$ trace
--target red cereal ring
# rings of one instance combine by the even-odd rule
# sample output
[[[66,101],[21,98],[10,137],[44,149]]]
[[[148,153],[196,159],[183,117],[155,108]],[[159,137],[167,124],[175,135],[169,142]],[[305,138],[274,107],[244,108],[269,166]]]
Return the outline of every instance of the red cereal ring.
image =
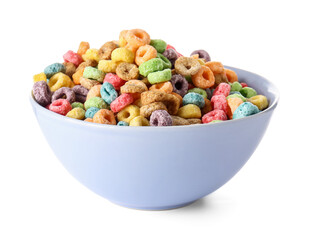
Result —
[[[214,120],[227,120],[227,116],[225,112],[221,110],[216,109],[212,111],[205,114],[202,118],[202,122],[204,123],[208,123],[213,121]]]
[[[119,91],[121,86],[123,86],[126,82],[126,81],[122,79],[117,75],[112,73],[108,73],[105,75],[104,82],[108,82],[114,86],[115,90]]]
[[[133,96],[131,94],[127,93],[123,93],[113,101],[110,105],[111,110],[115,113],[120,111],[127,106],[131,104],[134,100]]]
[[[225,83],[220,83],[216,88],[213,93],[213,96],[220,95],[224,95],[226,97],[230,94],[231,88],[231,86],[229,84]]]
[[[71,109],[72,111],[72,107],[69,101],[65,99],[60,99],[56,100],[46,107],[50,110],[54,112],[62,115],[66,115]]]
[[[216,109],[224,111],[226,114],[228,107],[228,105],[226,97],[223,95],[216,95],[212,97],[211,101],[212,109],[214,110]]]
[[[242,88],[247,87],[249,86],[245,83],[244,82],[240,82],[240,83],[242,87]]]
[[[63,58],[65,62],[69,62],[73,63],[76,67],[80,65],[83,61],[82,57],[78,54],[70,50],[64,54],[63,57]]]

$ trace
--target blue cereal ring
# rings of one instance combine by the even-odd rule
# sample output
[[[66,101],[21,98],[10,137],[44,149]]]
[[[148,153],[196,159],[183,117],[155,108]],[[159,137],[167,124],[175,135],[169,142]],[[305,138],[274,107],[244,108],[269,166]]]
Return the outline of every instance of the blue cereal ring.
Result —
[[[97,111],[101,110],[100,109],[96,107],[90,107],[85,113],[85,118],[93,118],[93,117]]]
[[[257,113],[260,112],[257,106],[249,102],[244,102],[234,111],[233,115],[233,119],[237,119],[252,115]]]
[[[205,106],[205,102],[203,96],[200,94],[192,92],[190,92],[186,94],[183,98],[183,105],[191,104],[195,104],[196,105],[200,108],[203,108]]]
[[[124,121],[120,121],[116,124],[119,126],[129,126],[129,123],[128,123]]]
[[[100,88],[100,93],[105,102],[109,104],[113,101],[118,97],[118,93],[117,92],[111,83],[107,82],[104,82],[102,85],[101,90]]]
[[[59,63],[56,63],[52,64],[48,66],[44,69],[44,72],[48,79],[49,78],[50,78],[55,74],[59,72],[65,73],[65,66],[63,64]]]

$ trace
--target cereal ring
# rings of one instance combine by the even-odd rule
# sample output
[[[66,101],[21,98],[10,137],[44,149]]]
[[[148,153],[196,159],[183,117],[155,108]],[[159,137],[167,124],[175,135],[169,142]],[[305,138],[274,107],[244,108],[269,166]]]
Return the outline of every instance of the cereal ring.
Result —
[[[139,72],[139,71],[136,65],[134,64],[132,64],[124,62],[120,64],[119,64],[117,68],[116,67],[116,72],[118,76],[122,79],[128,81],[126,80],[136,79],[138,78]]]
[[[86,52],[90,47],[89,43],[87,42],[83,42],[84,41],[80,42],[80,43],[77,53],[78,54],[81,56],[85,54]]]
[[[172,82],[162,82],[164,83],[160,83],[152,85],[149,89],[149,90],[154,91],[162,91],[168,93],[172,93],[173,89],[173,87],[171,83]]]
[[[212,97],[211,102],[212,107],[215,111],[215,109],[222,110],[225,112],[227,112],[228,105],[226,97],[223,95],[216,95]]]
[[[178,116],[171,116],[172,120],[172,124],[173,126],[188,125],[190,124],[188,120],[180,117]]]
[[[90,109],[89,107],[85,113],[85,118],[91,118],[91,120],[94,116],[96,112],[97,113],[100,109],[101,108],[94,107],[90,107]]]
[[[192,77],[192,81],[195,87],[202,88],[204,89],[212,87],[215,83],[215,80],[213,72],[207,67],[205,66],[200,66],[200,68],[198,72],[194,75]]]
[[[157,52],[155,48],[149,45],[143,45],[145,46],[140,46],[136,52],[135,62],[138,66],[145,62],[149,60],[157,57]]]
[[[230,94],[231,86],[229,84],[225,83],[220,83],[213,92],[213,96],[220,95],[224,95],[226,97]]]
[[[90,59],[85,60],[87,61],[81,63],[76,69],[76,72],[82,68],[84,69],[84,68],[89,66],[94,67],[96,67],[98,64],[98,62],[94,60]]]
[[[34,98],[38,104],[45,107],[47,105],[51,103],[51,100],[52,94],[48,85],[45,81],[40,81],[35,83],[34,82],[33,89],[33,94]]]
[[[178,74],[174,74],[171,78],[170,82],[172,83],[173,88],[173,92],[177,93],[178,94],[183,97],[187,92],[188,88],[188,83],[187,81],[182,75]]]
[[[127,82],[120,88],[121,93],[141,93],[148,90],[147,86],[141,81],[139,80],[131,80]]]
[[[214,87],[215,85],[216,87],[221,83],[228,83],[229,85],[229,82],[225,73],[225,72],[220,74],[214,73],[215,83]]]
[[[233,82],[231,85],[231,91],[235,91],[239,92],[242,88],[242,85],[238,82]]]
[[[139,98],[135,100],[133,104],[139,107],[140,108],[143,106],[141,100],[141,98]],[[131,95],[133,95],[132,93]]]
[[[90,60],[95,60],[97,63],[100,59],[99,54],[99,50],[97,49],[89,49],[85,52],[86,53],[82,55],[83,60],[85,61]]]
[[[55,63],[53,64],[52,64],[48,66],[44,69],[44,72],[47,78],[51,78],[54,75],[60,72],[65,73],[65,66],[63,64],[59,63]]]
[[[254,96],[248,99],[248,101],[257,106],[259,110],[263,110],[268,107],[269,103],[268,105],[268,100],[265,96],[261,95],[257,95],[255,96]]]
[[[37,74],[33,76],[33,81],[36,82],[43,81],[47,82],[47,78],[44,72]]]
[[[173,95],[178,98],[179,102],[179,107],[182,105],[183,97],[180,95],[174,92],[169,93],[172,95]]]
[[[257,95],[257,93],[255,89],[248,87],[243,87],[240,91],[240,92],[244,97],[249,98],[250,98]]]
[[[93,119],[89,118],[87,118],[83,121],[88,122],[93,122]]]
[[[85,110],[81,108],[75,108],[71,110],[66,114],[66,117],[68,117],[80,120],[84,120],[85,116]]]
[[[102,97],[106,103],[111,104],[118,96],[118,94],[114,88],[113,85],[108,82],[104,82],[106,83],[103,83],[100,92]]]
[[[83,61],[82,57],[78,54],[70,50],[66,52],[63,56],[64,61],[66,62],[70,62],[74,64],[75,66],[79,66]]]
[[[179,57],[184,56],[178,52],[177,51],[174,47],[168,44],[167,43],[166,51],[167,49],[171,49],[175,50],[178,56]]]
[[[235,97],[242,99],[244,103],[246,100],[246,98],[239,93],[240,94],[231,94],[226,98],[228,99],[233,98],[237,98]]]
[[[146,105],[155,102],[161,102],[165,104],[170,114],[174,115],[177,113],[179,106],[179,100],[176,96],[162,92],[158,91],[146,91],[141,94],[141,100],[143,105]]]
[[[220,62],[213,61],[209,61],[205,63],[205,67],[206,66],[215,74],[220,74],[225,72],[225,70],[223,64]]]
[[[98,82],[103,82],[104,74],[101,70],[99,70],[96,68],[88,66],[89,67],[85,67],[83,74],[83,78],[85,78],[100,81]]]
[[[85,88],[89,90],[94,86],[96,85],[100,85],[100,82],[96,81],[98,80],[93,80],[81,77],[80,80],[80,84]]]
[[[70,110],[72,110],[71,104],[70,104],[68,100],[64,99],[59,99],[53,102],[49,105],[48,104],[48,109],[54,112],[65,116]]]
[[[203,115],[211,111],[212,111],[212,106],[210,100],[206,98],[204,98],[205,104],[203,108],[201,109],[202,115]]]
[[[93,121],[95,123],[103,124],[116,125],[116,120],[114,115],[112,111],[106,109],[102,109],[98,111],[94,114]]]
[[[179,109],[177,113],[178,116],[186,119],[191,118],[201,118],[201,112],[200,108],[196,105],[192,104],[187,104]]]
[[[170,61],[162,54],[161,53],[157,53],[157,58],[161,59],[163,62],[163,69],[170,68],[172,67],[172,65]]]
[[[79,68],[81,69],[77,69],[76,71],[72,76],[73,82],[78,85],[82,83],[80,81],[83,75],[84,69],[86,68]]]
[[[118,45],[112,41],[108,41],[110,42],[106,42],[104,45],[103,44],[99,50],[99,58],[102,60],[106,60],[111,59],[111,54],[114,49],[118,48]]]
[[[123,80],[117,75],[112,73],[108,73],[105,75],[104,82],[108,82],[112,84],[117,91],[119,91],[122,86],[127,82]]]
[[[241,105],[243,102],[243,100],[239,98],[231,98],[227,100],[228,104],[227,114],[230,120],[231,118],[232,120],[233,114],[240,104]]]
[[[260,111],[257,106],[253,104],[250,102],[243,102],[243,103],[239,105],[237,109],[235,110],[233,114],[232,119],[237,119],[246,117],[251,115],[256,114]]]
[[[126,32],[125,38],[129,45],[131,45],[138,48],[139,47],[150,43],[150,38],[149,34],[145,31],[141,29],[133,29]]]
[[[187,91],[189,92],[186,93],[192,92],[200,94],[203,98],[207,98],[207,93],[204,89],[198,88],[193,88]]]
[[[155,72],[149,73],[147,77],[149,82],[152,84],[160,83],[165,82],[170,80],[172,76],[171,71],[170,69],[164,69],[166,70]]]
[[[130,123],[131,120],[140,115],[140,111],[139,107],[138,107],[134,105],[129,105],[120,111],[117,115],[118,122],[119,121],[124,121],[128,123]]]
[[[83,109],[84,111],[84,105],[80,102],[74,102],[71,104],[72,108],[72,109],[77,108],[78,108],[78,107]]]
[[[206,63],[207,62],[211,61],[210,55],[204,50],[200,49],[202,50],[196,50],[191,53],[191,56],[198,54],[199,56],[199,58],[201,58],[205,59]]]
[[[175,63],[176,59],[177,61],[178,56],[177,52],[173,49],[167,49],[163,52],[163,56],[167,58],[171,63],[172,67],[174,67]]]
[[[149,121],[145,118],[141,116],[138,116],[136,117],[130,121],[129,126],[150,126]]]
[[[124,30],[120,32],[119,39],[119,43],[120,47],[125,47],[128,43],[125,39],[126,33],[127,35],[128,30]]]
[[[72,76],[76,71],[76,67],[73,63],[69,62],[64,62],[63,64],[65,67],[65,74],[69,76],[69,77],[73,77]]]
[[[89,99],[84,103],[85,110],[87,110],[92,107],[96,107],[100,109],[103,109],[108,107],[106,103],[102,98],[98,97],[94,97]]]
[[[153,39],[151,40],[150,41],[150,45],[154,47],[157,51],[157,52],[162,53],[166,50],[167,45],[166,42],[160,39]]]
[[[140,115],[146,118],[149,118],[151,115],[153,111],[160,110],[166,110],[167,112],[167,109],[165,105],[161,102],[155,102],[151,103],[147,105],[142,106],[140,109]]]
[[[215,110],[209,112],[202,117],[202,122],[206,124],[207,123],[209,123],[215,120],[227,120],[227,116],[225,112],[222,110],[215,109]]]
[[[130,50],[126,48],[117,48],[112,52],[111,56],[111,60],[115,62],[120,62],[133,63],[135,58],[134,53]]]
[[[201,68],[201,64],[200,66],[199,62],[192,58],[188,57],[179,57],[175,62],[175,66],[176,72],[184,76],[195,75]]]
[[[111,101],[110,107],[111,109],[114,113],[119,112],[127,106],[131,104],[134,100],[131,94],[125,93],[123,93],[112,102]]]
[[[88,93],[86,99],[87,100],[94,97],[101,97],[100,90],[102,85],[100,84],[98,85],[96,85],[91,88]]]
[[[238,82],[238,77],[236,73],[232,70],[228,69],[225,69],[225,73],[227,78],[230,83]]]
[[[65,96],[65,100],[66,99],[71,103],[75,102],[75,93],[71,88],[65,87],[63,87],[59,89],[54,92],[52,96],[52,102],[56,101],[54,100],[63,99]]]
[[[193,118],[189,118],[191,119],[187,119],[190,125],[193,124],[201,124],[202,123],[201,119]]]
[[[61,72],[54,74],[50,79],[48,84],[50,88],[51,92],[52,90],[53,92],[62,87],[73,87],[74,85],[75,84],[71,81],[70,77]]]
[[[187,93],[183,98],[183,104],[184,106],[188,104],[194,104],[198,106],[199,108],[203,108],[205,106],[205,102],[203,97],[201,97],[203,96],[197,93],[191,92],[189,93]]]
[[[169,113],[165,110],[155,110],[157,111],[153,111],[150,117],[150,125],[153,126],[172,126],[173,122],[173,121]]]
[[[89,90],[84,87],[80,85],[77,85],[72,88],[73,92],[74,90],[76,101],[83,103],[86,101],[86,97],[87,97]]]
[[[129,123],[122,121],[120,121],[116,124],[119,126],[129,126]]]
[[[149,73],[160,71],[164,69],[163,62],[161,59],[157,58],[153,58],[143,63],[139,66],[139,72],[142,76],[147,77]]]
[[[247,87],[249,86],[245,83],[243,82],[239,83],[241,84],[242,88]]]
[[[115,73],[116,71],[116,69],[118,65],[119,64],[111,60],[100,60],[98,64],[98,67],[97,68],[103,72],[108,73]]]

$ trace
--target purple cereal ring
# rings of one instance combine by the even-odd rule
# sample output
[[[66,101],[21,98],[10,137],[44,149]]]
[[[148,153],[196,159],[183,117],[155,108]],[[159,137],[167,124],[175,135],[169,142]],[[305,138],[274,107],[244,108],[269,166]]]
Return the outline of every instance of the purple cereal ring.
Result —
[[[87,95],[89,91],[88,89],[80,85],[77,85],[72,88],[72,89],[75,93],[77,103],[78,102],[84,103],[86,101]]]
[[[51,100],[52,94],[48,85],[45,81],[40,81],[35,83],[34,82],[33,89],[33,94],[34,98],[38,104],[39,104],[44,107],[51,103]]]
[[[176,60],[177,60],[178,56],[177,52],[173,49],[166,49],[163,54],[163,56],[164,56],[171,62],[172,66],[173,68]]]
[[[165,110],[155,110],[157,111],[153,111],[150,118],[150,125],[153,126],[172,126],[173,120],[172,122],[172,118],[169,113]]]
[[[188,90],[188,83],[186,79],[182,75],[178,74],[174,74],[171,79],[170,81],[171,81],[173,88],[173,92],[177,93],[178,94],[183,97],[187,92]]]
[[[197,54],[199,55],[199,58],[204,58],[207,62],[211,61],[211,59],[208,53],[204,50],[196,50],[192,52],[191,55],[191,56]]]
[[[75,102],[76,98],[74,91],[70,88],[66,87],[63,87],[55,91],[52,97],[52,102],[54,102],[56,100],[61,99],[65,97],[65,99],[66,99],[71,103]]]

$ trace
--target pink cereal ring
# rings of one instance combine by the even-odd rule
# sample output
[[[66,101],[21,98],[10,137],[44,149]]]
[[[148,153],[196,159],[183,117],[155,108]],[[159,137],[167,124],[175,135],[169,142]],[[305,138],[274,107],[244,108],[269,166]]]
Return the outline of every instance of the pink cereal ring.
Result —
[[[218,95],[224,95],[226,98],[230,93],[231,88],[229,84],[225,83],[220,83],[216,88],[213,93],[213,96]]]
[[[54,112],[62,115],[66,115],[71,109],[72,111],[72,107],[69,101],[65,99],[57,99],[59,100],[55,100],[54,102],[47,106],[48,109]]]
[[[225,112],[226,114],[228,107],[228,105],[226,97],[223,95],[216,95],[212,97],[211,100],[212,109],[214,110],[218,109],[216,110],[221,110]]]
[[[205,114],[202,118],[202,122],[204,123],[208,123],[214,120],[227,120],[227,116],[225,112],[221,110],[216,109],[216,110],[211,111]]]
[[[65,62],[69,62],[73,63],[76,67],[80,65],[83,61],[82,57],[78,54],[70,50],[64,54],[63,57],[63,58]]]
[[[115,90],[120,90],[120,87],[124,85],[126,82],[126,81],[122,79],[117,75],[112,73],[109,73],[105,75],[104,82],[108,82],[114,86]]]
[[[243,82],[239,83],[241,84],[242,88],[247,87],[249,86],[245,83]]]
[[[123,93],[113,101],[110,105],[111,110],[115,113],[120,111],[127,106],[131,104],[134,100],[133,96],[131,94],[127,93]]]

